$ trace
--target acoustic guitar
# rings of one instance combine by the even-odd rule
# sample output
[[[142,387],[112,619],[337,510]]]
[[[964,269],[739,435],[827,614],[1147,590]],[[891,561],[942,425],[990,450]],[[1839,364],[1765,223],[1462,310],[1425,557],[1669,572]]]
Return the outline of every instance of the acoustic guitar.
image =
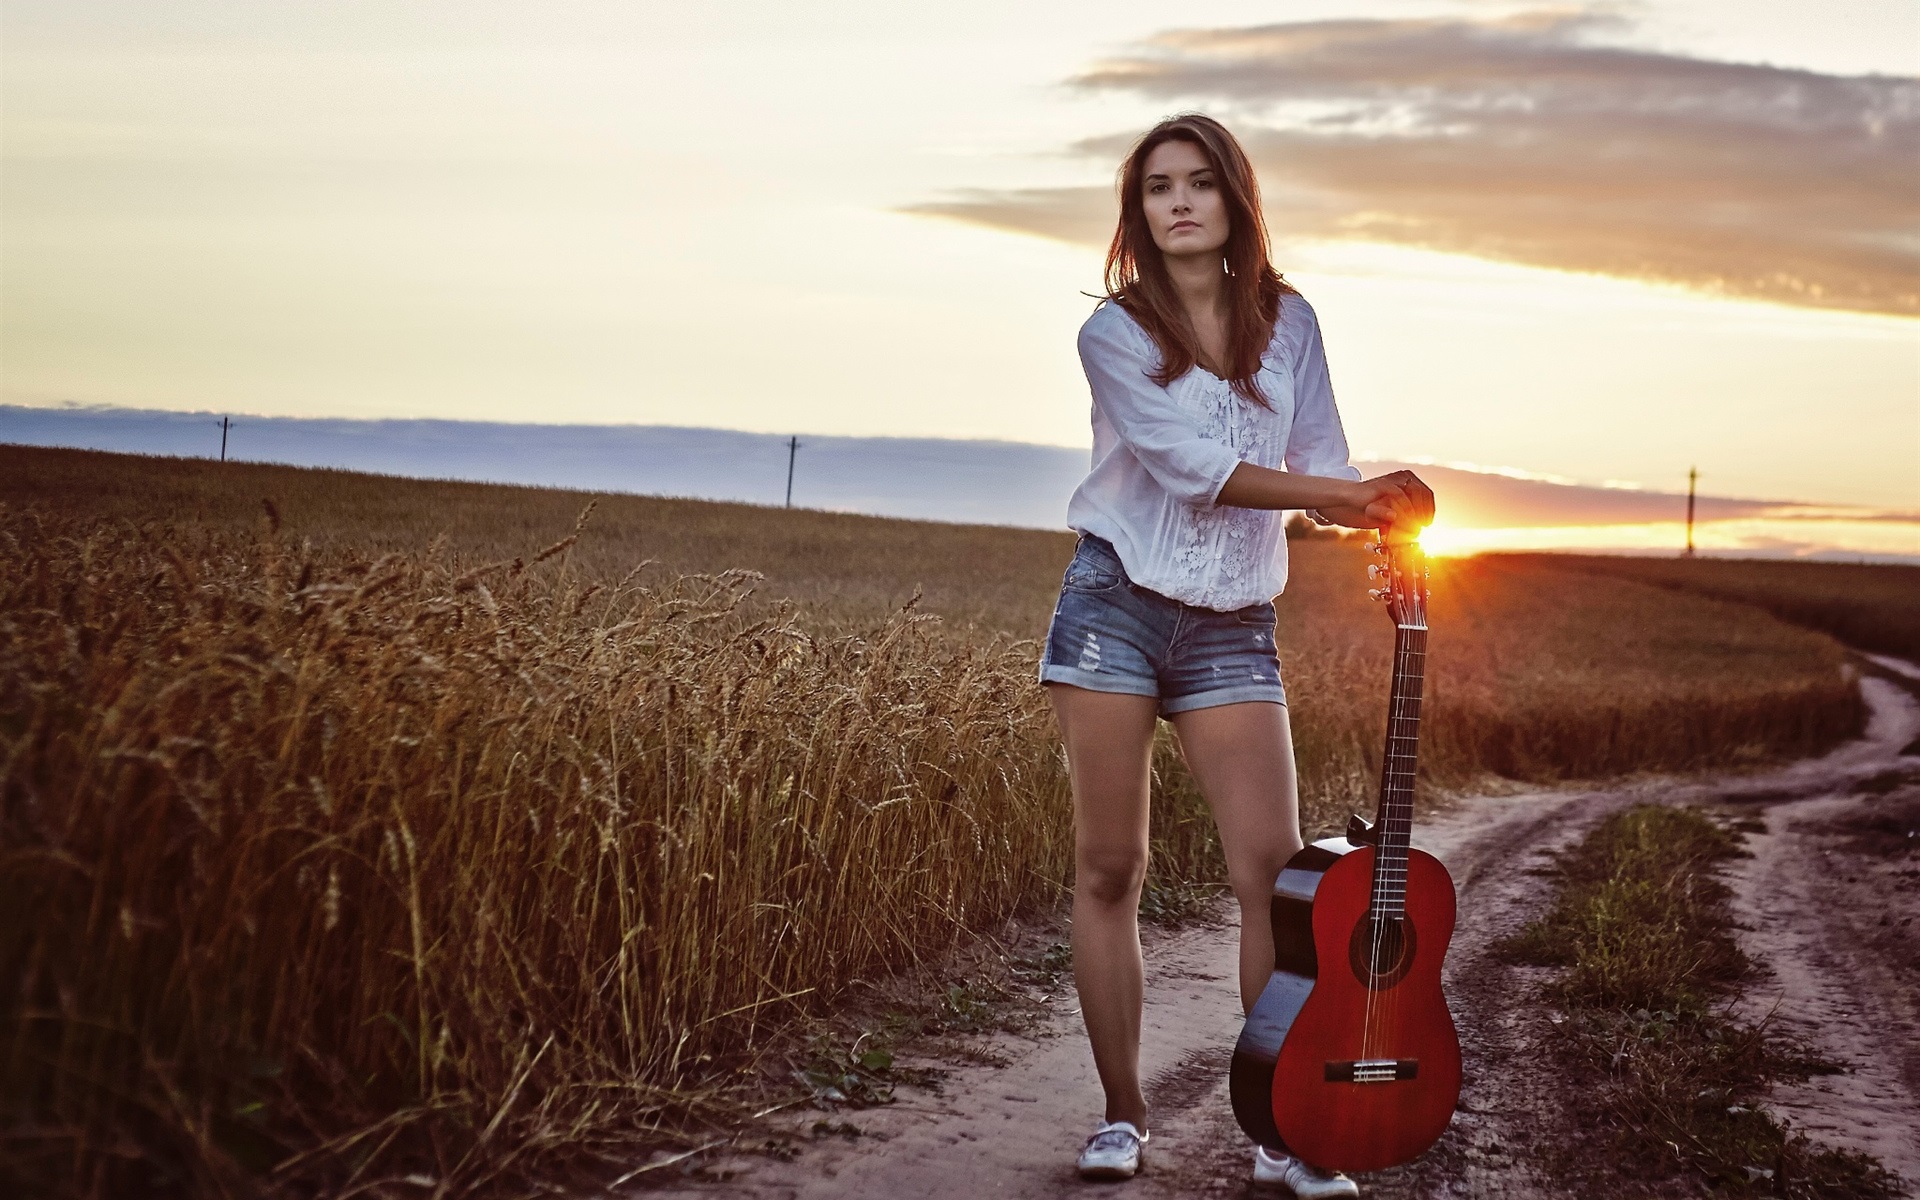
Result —
[[[1292,857],[1275,882],[1271,903],[1276,968],[1246,1021],[1232,1060],[1229,1090],[1237,1120],[1254,1141],[1324,1169],[1357,1172],[1381,1170],[1417,1158],[1446,1130],[1457,1103],[1461,1079],[1460,1045],[1441,990],[1441,964],[1456,921],[1453,881],[1437,858],[1409,846],[1427,635],[1427,568],[1416,542],[1387,530],[1370,549],[1385,560],[1369,567],[1395,626],[1395,654],[1377,815],[1372,823],[1352,817],[1345,837],[1316,841]]]

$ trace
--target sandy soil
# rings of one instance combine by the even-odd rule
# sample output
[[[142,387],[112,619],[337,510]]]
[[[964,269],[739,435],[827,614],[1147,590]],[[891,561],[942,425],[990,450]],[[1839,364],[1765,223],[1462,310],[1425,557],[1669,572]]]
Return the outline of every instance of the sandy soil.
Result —
[[[1537,1171],[1538,1152],[1567,1130],[1564,1087],[1547,1065],[1558,1015],[1527,1002],[1540,970],[1501,963],[1491,949],[1541,908],[1552,881],[1534,869],[1607,813],[1638,801],[1756,805],[1767,825],[1735,879],[1745,947],[1776,972],[1751,998],[1854,1071],[1781,1090],[1778,1107],[1816,1138],[1867,1150],[1911,1181],[1920,1180],[1915,1131],[1920,1128],[1920,925],[1908,922],[1920,893],[1920,855],[1850,850],[1860,812],[1920,796],[1920,758],[1900,754],[1920,733],[1920,702],[1892,683],[1870,677],[1863,684],[1874,715],[1867,736],[1822,758],[1763,773],[1691,782],[1648,780],[1616,788],[1465,799],[1416,828],[1415,841],[1445,861],[1460,893],[1460,925],[1447,961],[1446,984],[1467,1063],[1460,1113],[1441,1141],[1418,1162],[1362,1179],[1364,1195],[1379,1197],[1572,1197]],[[1032,1029],[993,1037],[969,1057],[1001,1065],[955,1065],[938,1094],[904,1093],[896,1105],[834,1116],[858,1126],[860,1137],[817,1139],[793,1161],[742,1154],[708,1160],[697,1175],[670,1181],[650,1175],[654,1195],[755,1198],[1059,1197],[1117,1189],[1084,1183],[1073,1175],[1073,1157],[1098,1114],[1099,1092],[1069,984]],[[1233,979],[1235,927],[1222,920],[1149,938],[1142,1057],[1154,1119],[1145,1172],[1124,1189],[1136,1198],[1247,1196],[1250,1152],[1228,1109],[1226,1071],[1241,1020]],[[789,1133],[804,1142],[819,1113],[791,1116]]]
[[[1897,754],[1919,731],[1911,698],[1904,706],[1879,705],[1866,743],[1883,753],[1862,755],[1835,786],[1812,786],[1798,797],[1759,796],[1766,831],[1746,840],[1752,855],[1734,874],[1736,912],[1746,953],[1771,968],[1772,978],[1744,997],[1749,1019],[1769,1018],[1848,1070],[1776,1088],[1773,1108],[1816,1141],[1866,1152],[1902,1176],[1910,1192],[1920,1193],[1920,923],[1920,860],[1911,830],[1920,829],[1920,754]]]

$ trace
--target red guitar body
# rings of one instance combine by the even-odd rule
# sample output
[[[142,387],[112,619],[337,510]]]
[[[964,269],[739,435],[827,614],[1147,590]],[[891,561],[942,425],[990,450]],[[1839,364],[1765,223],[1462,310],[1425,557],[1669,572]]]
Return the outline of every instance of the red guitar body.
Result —
[[[1272,977],[1249,1013],[1231,1061],[1230,1092],[1237,1120],[1251,1138],[1271,1150],[1291,1154],[1319,1168],[1357,1173],[1381,1170],[1415,1159],[1437,1140],[1451,1121],[1461,1086],[1460,1044],[1440,986],[1442,963],[1455,926],[1456,900],[1451,879],[1436,857],[1410,847],[1418,727],[1427,643],[1425,568],[1414,542],[1383,538],[1387,565],[1372,572],[1388,581],[1375,595],[1387,601],[1396,626],[1395,655],[1378,814],[1371,825],[1355,816],[1345,837],[1318,841],[1294,855],[1275,881],[1270,909],[1276,961]]]
[[[1374,850],[1366,846],[1336,858],[1321,875],[1312,897],[1310,921],[1319,973],[1289,1025],[1276,1063],[1271,1103],[1275,1127],[1293,1154],[1320,1167],[1351,1172],[1370,1172],[1412,1160],[1437,1140],[1451,1122],[1462,1082],[1459,1041],[1441,991],[1441,965],[1455,925],[1455,892],[1449,875],[1436,858],[1414,849],[1407,856],[1405,951],[1379,964],[1386,969],[1375,975],[1367,948]],[[1358,1083],[1346,1064],[1391,1063],[1393,1079]],[[1361,1067],[1358,1074],[1388,1074],[1389,1067]]]

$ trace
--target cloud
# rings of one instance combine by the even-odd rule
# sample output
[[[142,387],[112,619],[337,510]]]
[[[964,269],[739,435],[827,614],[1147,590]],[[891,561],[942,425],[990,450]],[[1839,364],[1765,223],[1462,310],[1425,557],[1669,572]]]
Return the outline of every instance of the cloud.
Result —
[[[1612,16],[1554,11],[1486,19],[1334,20],[1166,33],[1073,79],[1075,88],[1201,107],[1231,122],[1259,166],[1273,226],[1281,237],[1382,241],[1539,266],[1680,284],[1721,294],[1816,307],[1920,316],[1920,78],[1882,75],[1840,76],[1789,68],[1708,60],[1601,43],[1595,37],[1621,28]],[[1102,246],[1111,235],[1114,203],[1108,188],[966,191],[912,210]],[[1131,134],[1085,139],[1072,150],[1116,163]]]
[[[1477,527],[1510,526],[1551,527],[1642,523],[1685,519],[1685,494],[1588,486],[1561,480],[1530,477],[1507,469],[1390,461],[1357,463],[1368,477],[1405,468],[1415,471],[1433,487],[1439,498],[1440,516],[1450,524]],[[1775,502],[1701,496],[1696,506],[1698,520],[1719,520],[1772,515],[1800,506]]]

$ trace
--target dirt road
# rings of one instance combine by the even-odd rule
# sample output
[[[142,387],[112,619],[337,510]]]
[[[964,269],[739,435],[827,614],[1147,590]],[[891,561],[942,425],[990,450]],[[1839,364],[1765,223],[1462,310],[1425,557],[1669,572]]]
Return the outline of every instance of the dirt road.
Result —
[[[1812,787],[1786,799],[1760,794],[1766,830],[1746,840],[1752,856],[1735,874],[1735,909],[1747,954],[1772,967],[1772,979],[1747,993],[1750,1019],[1768,1017],[1849,1070],[1781,1086],[1772,1098],[1775,1109],[1817,1141],[1866,1152],[1903,1176],[1910,1191],[1920,1195],[1920,925],[1920,859],[1911,850],[1920,822],[1920,745],[1912,745],[1912,730],[1883,709],[1882,746],[1897,742],[1911,751],[1892,759],[1863,753],[1847,789]],[[1883,658],[1882,665],[1920,681],[1920,670]]]
[[[1920,874],[1912,856],[1862,860],[1837,843],[1878,804],[1920,802],[1920,758],[1903,754],[1920,734],[1920,703],[1894,683],[1870,677],[1862,682],[1873,713],[1868,734],[1825,757],[1758,774],[1680,783],[1652,780],[1612,789],[1469,798],[1417,828],[1415,841],[1447,863],[1460,894],[1460,926],[1447,960],[1446,985],[1462,1038],[1466,1080],[1459,1115],[1440,1143],[1417,1163],[1362,1179],[1364,1194],[1376,1197],[1563,1197],[1533,1166],[1565,1125],[1561,1090],[1541,1051],[1555,1036],[1555,1015],[1527,1002],[1540,970],[1501,963],[1491,948],[1539,910],[1552,883],[1533,869],[1607,813],[1639,801],[1754,805],[1767,824],[1735,879],[1745,947],[1776,973],[1752,995],[1853,1072],[1782,1090],[1777,1105],[1815,1138],[1868,1150],[1913,1184],[1920,1183],[1920,1019],[1913,986],[1920,963],[1920,928],[1892,923],[1915,913]],[[1003,1065],[957,1068],[937,1095],[907,1093],[894,1105],[845,1115],[862,1136],[817,1140],[793,1162],[742,1154],[709,1163],[705,1176],[673,1183],[668,1195],[785,1200],[806,1198],[1063,1197],[1104,1190],[1075,1178],[1072,1158],[1098,1114],[1099,1092],[1069,986],[1028,1034],[996,1036],[984,1050]],[[1233,981],[1235,928],[1225,921],[1149,938],[1142,1056],[1154,1118],[1146,1172],[1123,1189],[1131,1198],[1248,1196],[1249,1148],[1228,1110],[1226,1070],[1242,1019]],[[802,1137],[818,1113],[792,1122]]]

